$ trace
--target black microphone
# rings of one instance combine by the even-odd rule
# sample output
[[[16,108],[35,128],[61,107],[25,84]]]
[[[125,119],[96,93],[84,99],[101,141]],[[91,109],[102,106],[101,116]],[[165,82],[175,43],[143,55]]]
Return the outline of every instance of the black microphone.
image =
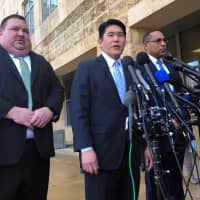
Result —
[[[193,69],[193,67],[182,61],[175,57],[168,51],[166,51],[164,58],[169,61],[175,62],[174,63],[174,65],[173,66],[175,70],[184,72],[190,74],[194,76],[200,80],[200,73],[197,71]]]
[[[159,87],[159,86],[156,81],[152,73],[149,68],[148,64],[150,63],[150,60],[148,56],[145,52],[141,52],[137,54],[136,59],[139,65],[143,65],[146,73],[147,75],[147,79],[148,77],[150,81],[152,85],[152,86],[156,88],[157,91]],[[160,90],[159,91],[160,93]]]
[[[126,67],[127,67],[131,75],[132,79],[136,86],[139,90],[141,89],[141,85],[137,77],[136,76],[135,68],[134,66],[134,62],[132,58],[133,57],[128,56],[124,56],[122,60],[122,64]]]
[[[132,89],[128,88],[130,89],[126,92],[125,96],[123,105],[124,104],[127,108],[130,104],[136,104],[137,102],[135,94],[132,90]]]
[[[169,75],[164,71],[166,70],[160,70],[155,73],[156,80],[157,80],[159,84],[163,85],[163,86],[165,90],[168,94],[174,106],[176,111],[180,114],[182,115],[182,113],[179,105],[177,101],[176,100],[175,96],[174,96],[173,92],[172,92],[168,82],[169,82],[170,78],[169,80]]]
[[[151,89],[149,85],[143,77],[142,74],[141,70],[138,69],[134,70],[136,71],[136,74],[140,82],[146,91],[147,89],[148,93]]]
[[[169,83],[176,87],[182,87],[183,86],[183,82],[180,76],[178,75],[176,74],[178,73],[170,73],[169,75],[170,81],[169,79]]]
[[[136,72],[136,76],[137,76],[142,86],[144,95],[147,101],[149,101],[149,94],[151,91],[151,89],[149,85],[143,77],[142,74],[141,70],[137,69],[134,71]]]
[[[166,60],[173,61],[173,62],[178,60],[168,51],[166,51],[164,57]]]
[[[156,105],[159,105],[157,98],[156,92],[161,96],[161,100],[163,96],[162,91],[161,91],[159,86],[154,77],[154,76],[149,68],[150,59],[149,58],[147,54],[148,53],[142,52],[141,52],[137,54],[136,59],[138,64],[144,66],[145,72],[146,72],[146,76],[150,84],[151,88],[151,96],[152,96],[154,101]]]
[[[127,92],[126,92],[124,100],[124,104],[127,108],[128,106],[128,114],[129,112],[128,116],[129,114],[128,118],[129,130],[128,128],[129,132],[129,139],[132,144],[132,137],[134,121],[135,119],[136,121],[137,117],[136,113],[134,113],[132,105],[135,105],[137,102],[136,96],[135,95],[131,88],[131,86]]]

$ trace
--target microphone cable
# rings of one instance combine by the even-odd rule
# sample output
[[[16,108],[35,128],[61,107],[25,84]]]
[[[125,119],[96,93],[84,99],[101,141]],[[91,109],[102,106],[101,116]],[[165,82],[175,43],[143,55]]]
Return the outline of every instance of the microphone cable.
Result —
[[[131,180],[132,187],[133,193],[133,200],[136,200],[136,195],[135,182],[133,174],[132,161],[131,163],[132,159],[131,160],[132,156],[132,151],[133,145],[131,141],[130,140],[129,153],[129,172]]]

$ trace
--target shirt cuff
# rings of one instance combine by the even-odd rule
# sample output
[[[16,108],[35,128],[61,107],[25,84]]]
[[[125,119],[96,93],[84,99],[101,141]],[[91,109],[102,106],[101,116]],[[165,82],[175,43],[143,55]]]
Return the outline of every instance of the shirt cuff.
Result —
[[[81,149],[81,152],[87,152],[85,151],[93,150],[93,148],[91,147],[88,147]]]

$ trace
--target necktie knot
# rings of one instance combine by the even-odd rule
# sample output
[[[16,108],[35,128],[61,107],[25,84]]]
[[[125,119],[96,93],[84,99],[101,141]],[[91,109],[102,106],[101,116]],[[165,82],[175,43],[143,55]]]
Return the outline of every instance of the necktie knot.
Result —
[[[29,67],[27,63],[24,59],[23,57],[15,57],[18,61],[19,59],[19,64],[22,71],[24,70],[24,67],[27,71],[28,69],[30,73]]]
[[[119,68],[120,66],[120,65],[119,61],[115,61],[113,65],[114,68]]]

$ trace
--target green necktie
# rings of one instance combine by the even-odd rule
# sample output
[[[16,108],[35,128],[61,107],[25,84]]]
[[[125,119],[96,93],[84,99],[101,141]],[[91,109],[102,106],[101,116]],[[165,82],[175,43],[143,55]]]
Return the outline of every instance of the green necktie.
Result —
[[[16,57],[19,61],[21,72],[21,76],[24,83],[26,89],[28,93],[28,108],[31,109],[32,109],[32,101],[31,86],[31,73],[28,65],[24,59],[23,57]]]

